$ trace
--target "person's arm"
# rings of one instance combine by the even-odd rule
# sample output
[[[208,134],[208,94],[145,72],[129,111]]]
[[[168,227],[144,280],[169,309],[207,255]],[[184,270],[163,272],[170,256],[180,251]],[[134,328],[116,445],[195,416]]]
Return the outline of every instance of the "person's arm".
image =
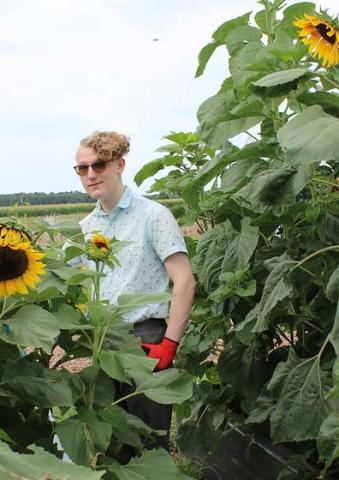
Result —
[[[170,278],[173,283],[173,295],[170,306],[168,325],[165,335],[168,339],[178,342],[183,334],[187,324],[193,301],[196,283],[186,254],[182,252],[178,252],[169,256],[164,262],[165,267]]]
[[[155,369],[160,370],[166,369],[172,362],[176,353],[180,339],[184,331],[187,324],[193,300],[195,288],[195,280],[186,254],[182,252],[178,252],[171,255],[165,259],[164,264],[169,276],[173,283],[173,295],[170,306],[169,319],[167,329],[164,338],[160,344],[156,344],[142,343],[142,346],[146,351],[149,357],[159,359]]]

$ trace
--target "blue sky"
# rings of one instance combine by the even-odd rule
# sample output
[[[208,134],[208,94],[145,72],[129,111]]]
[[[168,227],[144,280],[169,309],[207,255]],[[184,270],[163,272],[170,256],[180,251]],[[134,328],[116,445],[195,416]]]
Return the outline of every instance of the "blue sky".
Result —
[[[80,139],[95,130],[116,130],[131,137],[131,151],[127,159],[124,182],[136,190],[133,180],[135,173],[147,162],[157,157],[155,149],[163,143],[161,137],[172,131],[195,130],[197,108],[204,99],[214,94],[227,74],[227,57],[224,49],[217,50],[202,77],[194,79],[198,52],[210,39],[212,33],[222,22],[259,8],[255,0],[240,0],[231,4],[225,0],[15,0],[3,2],[1,6],[0,30],[1,92],[0,111],[1,173],[1,193],[81,190],[80,182],[72,169],[75,151]],[[335,0],[327,0],[320,5],[335,12]],[[144,183],[140,190],[144,193],[150,182]]]

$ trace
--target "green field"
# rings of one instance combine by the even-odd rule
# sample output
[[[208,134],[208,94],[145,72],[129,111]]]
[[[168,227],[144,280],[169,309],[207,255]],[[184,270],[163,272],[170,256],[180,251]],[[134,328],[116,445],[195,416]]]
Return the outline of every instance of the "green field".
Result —
[[[13,216],[22,218],[23,217],[40,217],[52,215],[86,214],[94,208],[95,204],[93,203],[78,203],[76,204],[67,204],[45,205],[32,205],[0,207],[0,216]],[[158,201],[158,202],[170,208],[177,205],[183,201],[179,199],[163,199]]]
[[[54,224],[66,221],[69,223],[77,223],[96,207],[94,203],[79,203],[77,204],[67,204],[45,205],[30,205],[20,206],[0,207],[0,217],[12,216],[19,218],[30,227],[34,229],[34,225],[41,219],[48,221],[49,224]],[[183,201],[178,199],[163,199],[158,202],[171,209],[178,206]]]

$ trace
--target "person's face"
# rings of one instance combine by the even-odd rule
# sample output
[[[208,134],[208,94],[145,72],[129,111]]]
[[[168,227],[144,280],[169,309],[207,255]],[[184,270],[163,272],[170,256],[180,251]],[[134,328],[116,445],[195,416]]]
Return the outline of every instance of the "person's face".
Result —
[[[99,160],[97,154],[91,147],[80,146],[76,154],[76,162],[78,166],[89,166],[86,175],[80,177],[83,186],[86,192],[93,198],[98,200],[103,199],[103,200],[108,199],[118,190],[122,183],[121,174],[124,170],[125,162],[123,158],[113,160],[105,164],[105,169],[101,172],[96,172],[90,165]]]

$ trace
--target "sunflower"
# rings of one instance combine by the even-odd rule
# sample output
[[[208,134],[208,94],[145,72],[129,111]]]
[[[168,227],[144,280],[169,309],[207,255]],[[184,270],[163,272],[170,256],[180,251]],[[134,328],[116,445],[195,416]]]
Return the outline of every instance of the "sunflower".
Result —
[[[312,53],[322,61],[323,66],[330,67],[339,63],[339,31],[338,27],[333,20],[320,16],[304,14],[304,18],[297,19],[292,23],[300,29],[299,36],[304,44],[309,46],[309,52]]]
[[[44,273],[45,266],[41,261],[44,255],[43,253],[36,251],[28,240],[26,234],[11,228],[1,225],[0,230],[0,298],[18,293],[24,294],[28,293],[28,287],[34,288],[40,280],[40,276]]]
[[[87,244],[87,254],[89,259],[96,261],[101,261],[110,256],[111,251],[110,244],[110,240],[109,238],[99,234],[94,234]]]

